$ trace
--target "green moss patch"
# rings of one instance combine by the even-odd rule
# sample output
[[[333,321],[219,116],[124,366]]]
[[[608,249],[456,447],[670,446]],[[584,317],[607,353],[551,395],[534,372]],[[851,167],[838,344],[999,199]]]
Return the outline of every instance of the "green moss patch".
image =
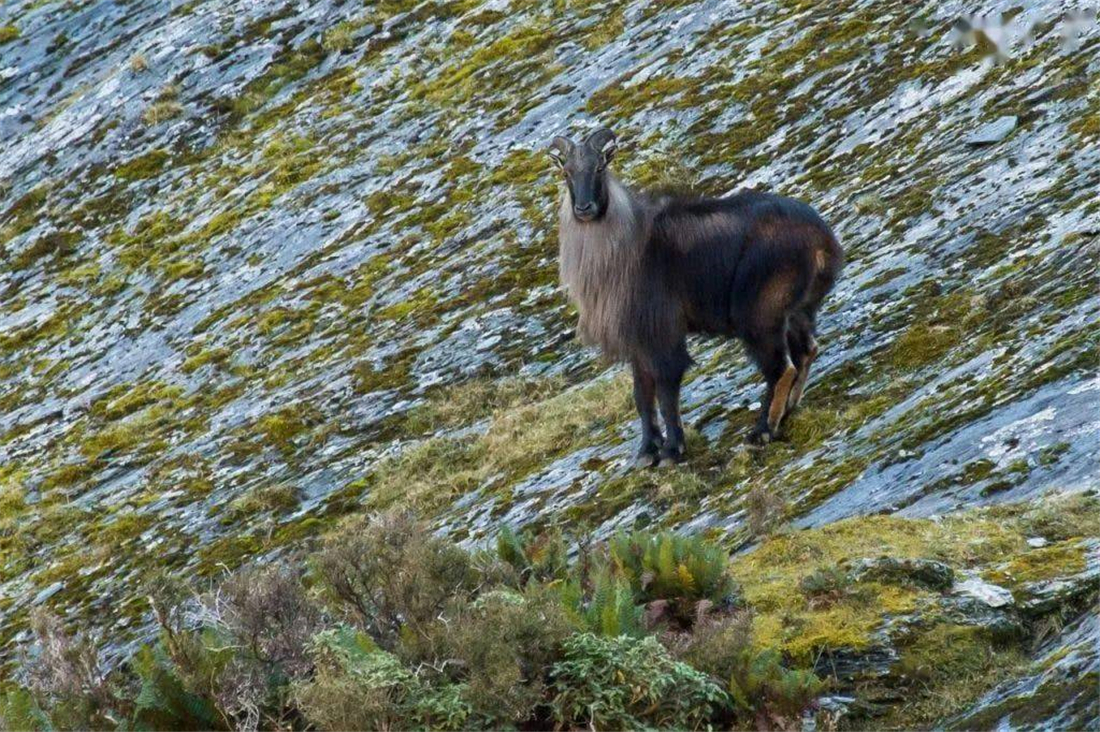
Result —
[[[157,149],[119,165],[115,170],[115,175],[125,180],[131,181],[142,180],[156,176],[161,172],[171,157],[168,151],[161,149]]]

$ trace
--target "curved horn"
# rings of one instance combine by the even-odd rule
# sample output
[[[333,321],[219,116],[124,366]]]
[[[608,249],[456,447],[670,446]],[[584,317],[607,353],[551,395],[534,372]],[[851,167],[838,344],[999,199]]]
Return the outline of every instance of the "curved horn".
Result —
[[[574,147],[574,143],[567,138],[560,136],[556,136],[551,143],[547,151],[551,158],[560,166],[564,165],[565,160],[572,151]]]
[[[613,131],[606,127],[601,127],[592,132],[585,140],[585,144],[595,151],[601,154],[605,160],[609,160],[617,148],[617,140]]]

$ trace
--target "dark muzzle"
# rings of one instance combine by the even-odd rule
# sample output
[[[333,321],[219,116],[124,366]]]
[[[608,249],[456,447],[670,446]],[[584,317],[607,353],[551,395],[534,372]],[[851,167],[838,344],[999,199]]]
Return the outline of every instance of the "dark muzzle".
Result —
[[[576,217],[583,221],[589,221],[596,217],[598,209],[597,203],[592,202],[581,205],[574,205],[573,210]]]

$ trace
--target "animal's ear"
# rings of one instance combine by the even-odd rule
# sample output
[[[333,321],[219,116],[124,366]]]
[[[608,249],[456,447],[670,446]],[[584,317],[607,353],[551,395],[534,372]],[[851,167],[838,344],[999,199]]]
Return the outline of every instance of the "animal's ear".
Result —
[[[552,141],[547,151],[549,155],[558,167],[563,167],[566,159],[572,151],[574,147],[574,143],[567,138],[560,136],[556,136]]]
[[[592,149],[600,154],[605,163],[611,160],[617,148],[617,140],[613,131],[606,127],[601,127],[590,134],[586,139],[586,144]]]

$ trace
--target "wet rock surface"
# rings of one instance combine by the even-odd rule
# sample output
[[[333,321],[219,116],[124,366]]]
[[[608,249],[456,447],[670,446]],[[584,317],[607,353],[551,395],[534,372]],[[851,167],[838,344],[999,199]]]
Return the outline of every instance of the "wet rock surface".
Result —
[[[343,2],[339,1],[23,2],[0,9],[0,24],[18,28],[0,51],[0,654],[10,660],[25,639],[28,611],[44,605],[124,646],[149,628],[141,584],[154,570],[198,578],[300,546],[350,512],[407,503],[433,517],[440,532],[477,545],[502,527],[563,525],[599,536],[643,524],[712,532],[751,552],[753,515],[807,529],[870,513],[919,518],[1100,487],[1098,236],[1100,232],[1099,30],[1087,26],[1067,42],[1060,3],[699,2]],[[751,186],[811,201],[834,227],[850,260],[820,319],[822,350],[803,408],[764,452],[741,445],[762,387],[739,346],[700,340],[690,344],[697,364],[683,392],[691,458],[674,472],[627,472],[635,434],[626,382],[570,337],[574,319],[556,286],[555,178],[541,151],[554,133],[599,122],[614,125],[624,142],[618,171],[632,185],[673,185],[715,194]],[[519,378],[552,386],[506,404],[514,419],[475,407],[438,425],[421,417],[472,382],[498,386]],[[1033,622],[1080,596],[1064,578],[979,577],[1014,596],[1009,608]],[[991,18],[1001,11],[1011,32],[991,47],[971,32],[961,43],[953,23],[968,12]],[[1065,633],[1045,641],[1053,654],[1078,642]],[[1033,551],[1065,550],[1063,537]]]

